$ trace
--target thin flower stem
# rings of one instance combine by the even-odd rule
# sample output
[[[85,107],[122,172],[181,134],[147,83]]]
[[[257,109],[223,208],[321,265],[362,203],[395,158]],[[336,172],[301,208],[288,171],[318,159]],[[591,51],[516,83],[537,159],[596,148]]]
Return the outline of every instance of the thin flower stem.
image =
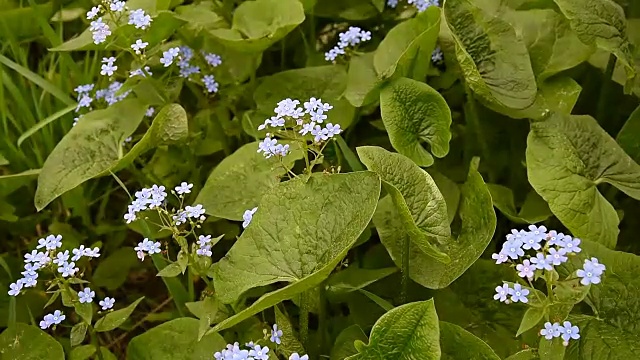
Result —
[[[308,336],[309,328],[309,305],[308,296],[307,292],[303,292],[300,297],[300,312],[299,323],[300,339],[303,345],[303,346],[307,347]]]

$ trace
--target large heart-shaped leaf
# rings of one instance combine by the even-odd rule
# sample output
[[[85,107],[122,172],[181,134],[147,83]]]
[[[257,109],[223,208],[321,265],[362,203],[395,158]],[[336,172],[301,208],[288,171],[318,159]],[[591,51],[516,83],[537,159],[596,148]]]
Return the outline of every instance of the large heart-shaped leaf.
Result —
[[[537,192],[548,202],[552,211],[575,236],[600,243],[608,247],[614,247],[617,240],[619,219],[614,208],[600,193],[596,186],[604,182],[612,184],[633,198],[640,199],[640,168],[597,123],[594,119],[588,116],[574,116],[554,114],[545,121],[532,122],[528,138],[526,155],[529,181]]]
[[[439,322],[440,334],[440,340],[442,355],[441,360],[467,360],[471,359],[484,360],[500,360],[500,358],[484,341],[457,325],[442,321]]]
[[[436,7],[431,7],[414,18],[404,21],[392,28],[379,45],[375,53],[373,61],[376,72],[382,78],[389,78],[395,75],[420,80],[424,80],[431,64],[429,60],[436,43],[440,29],[440,9]]]
[[[61,344],[52,337],[37,327],[21,323],[16,323],[15,325],[3,331],[0,335],[0,353],[3,359],[38,360],[44,359],[57,360],[64,360],[65,358],[63,349]]]
[[[589,46],[583,43],[571,28],[568,21],[559,13],[551,9],[534,9],[523,11],[516,11],[509,15],[513,24],[518,28],[529,51],[532,68],[539,82],[544,80],[560,72],[574,67],[587,60],[595,50],[595,46]]]
[[[535,100],[537,88],[527,49],[523,42],[517,35],[512,25],[508,23],[500,13],[502,9],[484,3],[471,0],[446,0],[443,6],[446,22],[454,38],[456,56],[461,67],[468,86],[485,101],[503,107],[514,109],[524,109],[531,105]]]
[[[203,205],[209,215],[232,220],[242,220],[242,216],[245,211],[258,205],[263,194],[280,182],[280,178],[287,173],[287,169],[291,167],[296,160],[302,157],[301,151],[297,150],[292,152],[281,160],[275,158],[265,159],[264,155],[257,152],[258,146],[257,141],[243,146],[222,161],[211,173],[195,202]]]
[[[409,258],[409,274],[411,279],[428,288],[442,288],[447,286],[465,272],[479,257],[491,241],[496,225],[496,218],[490,194],[481,176],[477,170],[477,162],[473,161],[470,168],[467,182],[461,186],[461,197],[459,209],[459,215],[461,222],[461,227],[457,238],[451,238],[440,247],[451,259],[451,263],[444,263],[436,261],[412,243],[410,247]],[[397,266],[401,266],[403,243],[409,235],[390,197],[382,198],[373,219],[381,240]]]
[[[60,195],[74,188],[85,181],[99,175],[110,168],[122,158],[122,142],[133,133],[143,118],[147,107],[142,101],[135,99],[127,99],[119,102],[104,110],[98,110],[85,115],[81,121],[58,143],[43,165],[38,180],[38,186],[35,196],[35,206],[39,211]]]
[[[214,274],[215,291],[223,302],[235,302],[246,290],[279,282],[289,282],[287,286],[263,296],[251,306],[216,326],[215,331],[232,326],[256,313],[317,285],[324,280],[341,260],[367,226],[374,212],[380,191],[380,178],[372,172],[357,172],[346,174],[314,174],[306,182],[300,178],[279,184],[263,197],[251,223],[225,257],[217,264]]]
[[[372,328],[368,344],[355,345],[360,353],[346,358],[350,360],[377,360],[381,359],[390,360],[409,360],[413,359],[436,360],[441,358],[439,325],[433,299],[426,301],[406,304],[391,310],[381,317]]]
[[[446,203],[436,184],[429,174],[417,166],[408,158],[400,154],[389,152],[381,148],[367,146],[356,149],[361,160],[368,169],[379,174],[387,191],[388,191],[403,222],[406,233],[410,236],[412,243],[423,252],[440,261],[449,262],[451,258],[436,247],[447,242],[451,236]]]
[[[210,34],[217,38],[223,44],[238,51],[251,52],[260,52],[265,50],[270,46],[281,39],[304,21],[305,17],[302,4],[297,0],[255,0],[241,3],[234,11],[231,29],[211,29]]]
[[[299,99],[302,103],[312,97],[321,98],[323,102],[329,102],[334,108],[326,113],[328,117],[327,122],[340,124],[342,128],[346,128],[353,120],[355,108],[342,96],[347,86],[347,76],[346,69],[342,66],[321,66],[283,71],[263,79],[254,93],[254,99],[260,111],[270,117],[278,102],[286,98]]]
[[[636,75],[633,47],[627,35],[627,21],[622,7],[612,0],[586,0],[582,1],[566,0],[554,0],[573,28],[582,42],[589,45],[594,45],[615,55],[625,68],[627,76],[627,86],[631,86]]]
[[[380,93],[380,100],[381,116],[393,147],[400,153],[407,156],[420,166],[431,166],[434,161],[433,156],[422,146],[421,141],[428,142],[431,148],[431,153],[437,157],[444,157],[449,151],[449,142],[452,136],[449,128],[452,121],[451,112],[444,98],[434,89],[424,83],[406,78],[398,78],[386,85]]]
[[[205,336],[198,342],[198,334],[199,320],[192,318],[178,318],[167,322],[148,330],[142,334],[133,338],[130,342],[127,348],[127,360],[206,360],[211,359],[214,353],[225,348],[226,342],[223,337],[216,333],[212,333]]]

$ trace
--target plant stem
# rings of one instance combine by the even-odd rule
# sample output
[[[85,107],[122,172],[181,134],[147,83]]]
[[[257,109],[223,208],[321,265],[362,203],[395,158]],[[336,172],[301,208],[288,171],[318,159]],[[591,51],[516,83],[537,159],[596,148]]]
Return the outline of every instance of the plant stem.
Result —
[[[308,296],[307,292],[303,292],[300,296],[300,308],[299,323],[300,339],[302,343],[305,348],[307,347],[309,327],[309,307]]]
[[[604,121],[605,116],[609,113],[607,109],[607,102],[613,84],[612,77],[615,67],[617,59],[615,55],[611,54],[608,61],[603,80],[600,93],[597,107],[596,118],[599,121]]]
[[[90,332],[92,345],[94,345],[96,349],[98,359],[103,360],[104,360],[104,358],[100,349],[100,345],[98,339],[97,334],[94,328],[89,323],[89,328]]]
[[[407,295],[409,282],[409,277],[410,265],[409,261],[410,255],[410,240],[409,236],[405,236],[403,243],[401,256],[402,262],[402,273],[401,284],[400,303],[402,304],[406,303],[407,299]]]

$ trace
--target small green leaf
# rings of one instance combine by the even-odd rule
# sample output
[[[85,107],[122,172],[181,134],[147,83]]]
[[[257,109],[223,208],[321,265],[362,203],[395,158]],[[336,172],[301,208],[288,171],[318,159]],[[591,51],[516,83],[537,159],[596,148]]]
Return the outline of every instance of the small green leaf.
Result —
[[[177,263],[171,263],[158,272],[156,276],[163,277],[175,277],[181,274],[182,272],[181,266]]]
[[[451,260],[448,255],[441,251],[438,246],[448,241],[451,235],[445,201],[437,186],[429,174],[417,166],[408,158],[400,154],[389,152],[381,148],[367,146],[356,149],[361,160],[369,170],[376,172],[381,178],[386,189],[389,193],[409,235],[413,244],[423,252],[437,260],[445,263]]]
[[[14,327],[7,328],[0,335],[0,353],[3,359],[38,360],[46,359],[49,360],[64,360],[65,358],[62,346],[52,337],[37,327],[21,323],[16,323]]]
[[[378,15],[383,11],[374,3],[381,0],[323,0],[317,2],[315,7],[311,13],[315,16],[333,18],[341,18],[347,20],[356,21],[368,19]],[[310,1],[308,0],[300,0],[303,1]]]
[[[177,264],[180,266],[181,274],[184,274],[188,266],[189,262],[189,257],[188,253],[182,250],[180,250],[177,257]]]
[[[75,299],[77,299],[77,295],[74,291],[74,297],[73,306],[76,312],[87,324],[91,324],[91,323],[93,316],[93,308],[92,303],[81,303]]]
[[[439,360],[441,355],[439,323],[432,298],[431,300],[406,304],[393,309],[381,317],[373,326],[368,344],[358,348],[359,353],[348,358],[352,360],[382,359],[389,360],[406,360],[410,359]]]
[[[622,128],[618,133],[616,137],[616,141],[620,146],[634,161],[639,162],[640,160],[640,139],[637,134],[640,134],[640,105],[629,117]]]
[[[519,336],[523,333],[533,328],[538,325],[543,318],[545,314],[545,309],[536,307],[530,307],[525,313],[517,332],[515,336]]]
[[[81,345],[83,346],[79,346],[72,349],[69,355],[69,360],[84,360],[89,359],[92,355],[96,353],[96,346],[92,345]]]
[[[548,340],[544,337],[540,337],[540,343],[538,351],[540,360],[563,360],[565,355],[566,347],[562,344],[563,340],[559,337]]]
[[[588,45],[594,45],[615,55],[625,67],[627,78],[626,90],[631,86],[636,75],[633,46],[627,37],[627,23],[623,8],[612,0],[587,0],[583,1],[563,0],[554,0],[573,28],[582,42]]]
[[[95,331],[99,332],[103,332],[112,330],[118,327],[126,321],[130,316],[139,303],[144,299],[144,296],[139,298],[131,304],[125,308],[111,312],[107,314],[96,322],[94,327]]]
[[[434,260],[412,243],[410,247],[410,278],[425,287],[437,289],[446,287],[461,275],[479,258],[490,242],[494,233],[496,225],[496,218],[490,194],[481,176],[477,170],[477,162],[473,160],[466,183],[461,186],[461,199],[458,213],[461,221],[461,226],[457,239],[451,238],[441,246],[444,252],[451,258],[451,262],[447,264]],[[382,243],[397,266],[401,266],[402,251],[404,239],[409,235],[399,214],[392,202],[391,197],[385,197],[380,201],[373,219]],[[449,223],[445,216],[445,224]]]
[[[80,322],[72,327],[70,338],[70,345],[73,347],[78,345],[82,343],[84,340],[88,326],[86,322]]]
[[[368,340],[367,336],[358,325],[354,324],[342,330],[336,339],[330,353],[330,359],[344,359],[350,356],[359,353],[354,344],[355,341],[365,342]]]
[[[147,107],[137,99],[125,99],[104,110],[97,110],[85,115],[82,120],[58,143],[45,162],[38,178],[38,186],[35,197],[36,209],[41,210],[57,197],[109,169],[120,159],[122,148],[122,142],[133,133],[143,118]]]
[[[534,191],[529,191],[519,212],[516,208],[513,191],[505,186],[494,184],[486,184],[489,190],[495,207],[501,211],[507,218],[513,222],[521,224],[534,224],[545,220],[552,216],[552,214],[547,203]]]
[[[440,29],[440,9],[434,6],[419,14],[415,17],[400,23],[390,30],[379,45],[375,53],[373,61],[374,67],[378,75],[383,79],[394,77],[405,77],[421,81],[425,79],[431,63],[429,60],[436,43]]]
[[[209,30],[210,34],[223,44],[238,51],[251,52],[262,52],[285,36],[304,21],[305,17],[302,5],[298,0],[255,0],[241,3],[235,10],[233,14],[233,23],[231,29],[219,29]]]
[[[385,86],[380,93],[380,107],[381,115],[392,145],[397,151],[413,160],[417,165],[425,167],[433,164],[433,156],[422,146],[421,141],[428,142],[431,148],[431,153],[437,157],[444,157],[449,151],[449,142],[451,138],[450,126],[452,122],[451,112],[444,98],[435,90],[425,83],[405,78],[398,78]]]
[[[185,140],[188,136],[188,125],[187,114],[182,106],[175,104],[169,104],[164,107],[158,112],[149,128],[140,141],[137,142],[130,151],[115,164],[108,169],[103,175],[118,171],[128,166],[139,156],[150,149],[159,146],[176,144]]]
[[[303,346],[297,338],[296,338],[293,327],[289,319],[286,314],[281,311],[278,306],[274,306],[275,316],[277,326],[278,324],[278,329],[282,330],[283,334],[281,338],[281,344],[277,348],[279,353],[283,355],[288,359],[292,353],[305,354],[306,352]]]
[[[222,218],[241,221],[245,211],[257,206],[264,194],[280,182],[280,178],[286,174],[287,170],[280,165],[280,160],[274,157],[265,159],[263,154],[257,152],[258,142],[253,142],[243,146],[218,164],[210,174],[203,188],[196,198],[195,203],[202,204],[208,214]],[[283,158],[283,164],[288,168],[292,167],[294,162],[302,157],[301,151],[292,148],[292,153]]]
[[[130,342],[127,348],[127,360],[181,360],[210,359],[212,354],[225,348],[226,342],[224,338],[216,333],[206,335],[202,340],[198,341],[198,330],[199,324],[198,320],[191,318],[178,318],[167,322],[148,330],[142,334],[133,338]]]
[[[538,354],[536,349],[528,349],[519,352],[508,357],[506,360],[538,360],[539,358]]]
[[[258,312],[296,295],[317,285],[328,277],[367,226],[375,209],[380,190],[380,181],[377,175],[371,172],[358,172],[346,174],[329,174],[314,173],[307,181],[297,178],[278,185],[264,196],[252,221],[228,253],[215,267],[214,280],[216,291],[222,301],[228,303],[237,300],[242,293],[252,288],[280,282],[289,282],[288,286],[262,296],[251,306],[217,325],[213,331],[224,329],[234,325]],[[322,207],[309,207],[309,204],[323,204]],[[247,261],[247,254],[251,254],[251,261]],[[255,268],[260,268],[260,273],[255,272]]]
[[[468,360],[472,359],[493,360],[500,360],[500,357],[484,341],[457,325],[442,321],[439,322],[440,334],[440,340],[442,355],[442,359],[449,360]]]
[[[513,109],[524,109],[533,104],[537,92],[537,88],[527,48],[514,29],[504,18],[502,7],[497,7],[492,4],[470,0],[446,0],[443,5],[446,22],[455,42],[455,53],[468,86],[486,102],[502,107]]]
[[[549,204],[551,210],[576,237],[598,242],[609,247],[614,247],[617,241],[619,219],[614,207],[598,192],[597,185],[602,182],[609,183],[635,199],[640,199],[640,168],[597,123],[594,119],[588,116],[572,116],[555,114],[545,121],[532,122],[527,142],[526,158],[529,181],[534,188]]]

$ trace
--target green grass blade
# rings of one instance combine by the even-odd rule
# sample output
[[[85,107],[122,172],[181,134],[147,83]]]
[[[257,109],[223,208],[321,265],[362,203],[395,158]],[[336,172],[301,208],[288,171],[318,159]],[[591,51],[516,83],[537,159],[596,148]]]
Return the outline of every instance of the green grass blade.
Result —
[[[77,107],[75,105],[72,105],[60,110],[46,118],[29,129],[21,135],[17,141],[17,146],[19,146],[27,139],[35,133],[47,125],[63,116],[72,111]]]
[[[57,98],[67,105],[76,105],[75,101],[67,94],[63,91],[48,81],[26,68],[12,61],[6,57],[0,54],[0,62],[6,66],[12,69],[44,90]]]

